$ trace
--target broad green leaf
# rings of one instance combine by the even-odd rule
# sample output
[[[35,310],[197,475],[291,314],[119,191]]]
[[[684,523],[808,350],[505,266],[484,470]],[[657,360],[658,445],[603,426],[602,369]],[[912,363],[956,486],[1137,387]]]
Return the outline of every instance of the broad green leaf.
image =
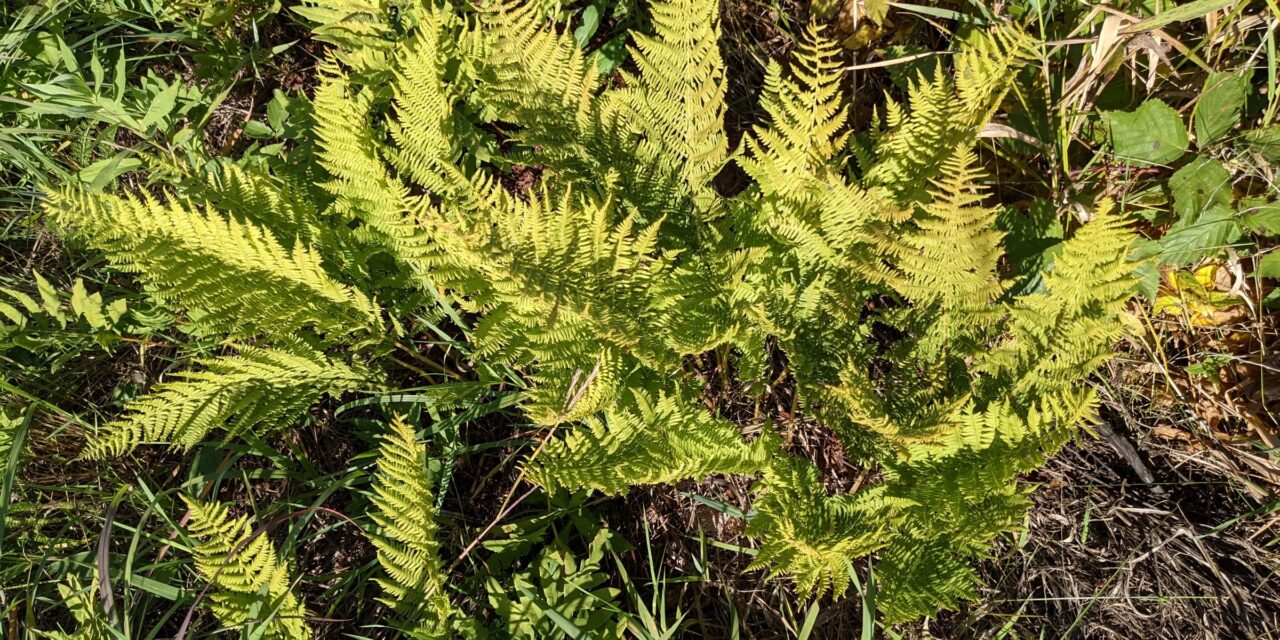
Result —
[[[1219,139],[1233,128],[1239,121],[1250,87],[1248,80],[1241,75],[1225,73],[1213,73],[1208,79],[1193,112],[1193,121],[1198,146],[1202,148]]]
[[[78,174],[79,179],[89,185],[90,190],[95,191],[101,190],[117,177],[129,171],[136,169],[142,165],[142,161],[138,158],[128,157],[122,154],[118,154],[109,158],[98,161],[80,170]]]
[[[180,86],[180,81],[176,79],[159,92],[152,101],[141,123],[142,128],[147,131],[151,126],[160,124],[172,111],[176,103]]]
[[[113,324],[118,323],[128,310],[127,302],[123,299],[118,299],[107,305],[106,310],[107,315]]]
[[[0,291],[11,297],[22,305],[26,309],[29,314],[33,314],[40,313],[41,308],[30,296],[22,292],[4,287],[0,287]]]
[[[73,312],[84,318],[91,328],[98,329],[105,329],[109,324],[107,318],[103,312],[103,303],[100,293],[88,294],[82,279],[77,279],[72,288],[70,303]]]
[[[276,131],[283,131],[285,122],[288,115],[288,97],[277,89],[272,100],[268,105],[267,110],[267,121],[270,127]]]
[[[245,134],[252,138],[269,138],[273,136],[275,132],[268,125],[256,120],[251,120],[245,124],[243,129]]]
[[[1260,198],[1250,198],[1240,201],[1241,222],[1245,228],[1260,235],[1271,236],[1280,235],[1280,202],[1268,202]]]
[[[1264,277],[1276,279],[1280,279],[1280,251],[1273,250],[1261,258],[1258,263],[1256,273]]]
[[[105,77],[105,70],[98,55],[98,51],[96,47],[91,51],[90,67],[92,76],[94,80],[94,88],[99,92],[103,89],[103,85]]]
[[[45,312],[61,322],[65,322],[65,317],[61,309],[61,302],[57,290],[38,272],[33,271],[33,275],[37,285],[37,290],[40,296],[43,306]]]
[[[1133,112],[1110,111],[1101,113],[1103,122],[1107,129],[1114,154],[1123,159],[1142,165],[1167,165],[1178,159],[1189,147],[1189,139],[1181,118],[1174,109],[1158,99],[1152,99],[1145,102]]]
[[[582,23],[573,33],[574,40],[580,48],[585,47],[598,30],[601,20],[601,8],[598,3],[592,3],[584,8],[581,13]]]
[[[1162,261],[1161,256],[1163,248],[1159,242],[1144,238],[1139,238],[1134,243],[1134,249],[1132,257],[1137,263],[1134,274],[1138,281],[1137,290],[1149,300],[1155,300],[1158,294],[1161,281],[1160,265]]]
[[[26,317],[16,308],[4,302],[0,302],[0,315],[6,318],[14,325],[18,327],[24,327],[27,323]]]
[[[1234,213],[1230,208],[1222,205],[1213,205],[1191,222],[1180,222],[1172,226],[1168,232],[1160,241],[1162,262],[1168,264],[1189,265],[1204,258],[1221,254],[1225,248],[1240,238],[1241,230]]]
[[[593,54],[597,61],[597,67],[600,74],[608,77],[619,67],[629,54],[627,47],[628,38],[626,32],[606,42],[597,49]]]
[[[1223,165],[1217,160],[1201,156],[1196,158],[1171,176],[1168,183],[1173,201],[1173,210],[1177,215],[1180,223],[1189,223],[1213,205],[1230,205],[1233,198],[1231,186],[1231,175]]]
[[[1246,131],[1241,138],[1245,147],[1257,153],[1271,163],[1280,163],[1280,125]]]

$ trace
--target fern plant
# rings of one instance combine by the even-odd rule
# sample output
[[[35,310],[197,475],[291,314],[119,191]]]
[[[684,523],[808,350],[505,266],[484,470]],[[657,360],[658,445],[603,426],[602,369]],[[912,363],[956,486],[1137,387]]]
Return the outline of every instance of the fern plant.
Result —
[[[303,10],[336,46],[314,100],[314,147],[276,167],[236,167],[218,182],[194,178],[167,195],[90,195],[71,190],[50,197],[50,215],[162,298],[187,309],[190,321],[242,346],[140,400],[88,448],[91,455],[118,454],[149,441],[188,447],[220,427],[226,435],[285,426],[318,397],[377,388],[379,367],[404,365],[395,352],[414,312],[457,323],[478,361],[515,368],[530,383],[521,408],[532,421],[556,431],[525,462],[526,477],[545,488],[622,493],[636,484],[673,483],[719,473],[755,477],[758,496],[747,534],[760,543],[754,566],[792,577],[800,590],[839,595],[848,589],[850,561],[875,554],[884,617],[891,622],[919,617],[973,595],[977,580],[969,560],[1022,521],[1028,498],[1017,480],[1073,437],[1097,404],[1085,380],[1109,355],[1132,283],[1126,224],[1103,202],[1068,241],[1036,293],[1022,294],[1000,267],[1005,247],[974,151],[976,135],[1002,102],[1007,78],[1025,59],[1026,37],[1009,25],[976,36],[956,54],[951,70],[915,79],[903,103],[888,100],[877,127],[859,136],[851,130],[837,44],[811,26],[789,64],[770,63],[761,102],[767,117],[733,150],[724,129],[726,73],[718,51],[718,5],[710,0],[663,0],[651,6],[653,33],[634,35],[633,65],[606,79],[567,32],[549,23],[537,2],[498,1],[469,14],[428,4],[403,6],[400,37],[381,4],[324,1]],[[441,592],[427,485],[411,430],[393,421],[375,483],[376,536],[386,601],[411,628],[431,637],[451,614]],[[693,357],[709,353],[757,394],[793,385],[797,411],[829,427],[849,455],[878,478],[851,494],[829,494],[812,462],[786,453],[785,438],[769,424],[736,424],[705,404]],[[502,171],[515,163],[543,167],[541,183],[520,194],[502,186]],[[211,513],[206,531],[224,538],[209,552],[226,561],[240,532]],[[739,194],[720,191],[714,179],[735,162],[753,181]],[[501,130],[506,152],[485,159],[475,144]],[[280,570],[254,560],[276,586]]]
[[[286,565],[280,561],[269,539],[251,528],[247,516],[232,517],[226,505],[186,500],[191,516],[191,533],[197,540],[194,552],[196,568],[215,590],[211,596],[213,612],[224,626],[241,631],[247,635],[294,640],[310,639],[313,635],[306,622],[304,604],[291,592],[291,582]]]
[[[387,577],[379,580],[385,594],[382,601],[401,618],[403,628],[414,638],[451,638],[449,621],[455,614],[449,600],[441,570],[430,481],[425,470],[425,449],[417,444],[415,430],[398,417],[393,421],[380,450],[375,490],[373,519],[384,531],[371,539],[377,549],[378,561]]]

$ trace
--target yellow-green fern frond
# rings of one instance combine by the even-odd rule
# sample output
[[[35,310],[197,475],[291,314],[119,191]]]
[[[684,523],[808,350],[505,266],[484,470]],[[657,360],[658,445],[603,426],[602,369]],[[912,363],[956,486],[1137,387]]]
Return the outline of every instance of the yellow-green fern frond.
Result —
[[[879,589],[876,602],[877,609],[887,624],[895,624],[934,614],[938,608],[954,608],[960,600],[976,598],[977,574],[967,559],[952,552],[944,540],[930,540],[912,536],[904,536],[879,554],[879,562],[874,565]]]
[[[956,148],[972,143],[1011,85],[1009,79],[1027,58],[1029,38],[1015,27],[1006,26],[977,34],[962,46],[956,57],[953,75],[945,76],[940,66],[932,80],[921,76],[910,84],[906,108],[888,99],[886,105],[886,128],[876,136],[873,163],[866,169],[865,184],[886,187],[905,202],[927,200],[926,188],[930,181],[938,176],[943,164]]]
[[[828,592],[838,597],[846,591],[850,582],[848,566],[853,559],[874,551],[885,544],[899,505],[885,499],[880,489],[871,489],[852,495],[831,496],[824,488],[813,465],[799,458],[779,457],[766,468],[762,477],[763,492],[753,505],[757,513],[747,528],[747,534],[762,541],[759,552],[749,568],[768,568],[772,575],[788,574],[792,576],[800,592],[816,592],[818,596]]]
[[[654,34],[635,34],[632,55],[638,69],[636,76],[626,75],[628,88],[621,93],[636,92],[624,102],[635,115],[628,119],[641,128],[646,138],[664,146],[680,160],[679,172],[700,211],[708,214],[714,200],[710,182],[723,166],[728,156],[728,142],[724,132],[725,96],[726,83],[723,62],[719,49],[719,3],[715,0],[661,0],[650,5]]]
[[[810,24],[802,35],[787,73],[777,61],[770,61],[760,104],[769,117],[768,126],[757,126],[746,141],[749,157],[739,161],[766,193],[789,194],[801,191],[810,179],[822,179],[833,170],[840,170],[838,163],[849,131],[845,130],[847,115],[844,93],[841,88],[842,71],[839,59],[840,47],[824,35],[820,27]]]
[[[485,216],[441,208],[422,218],[434,240],[429,264],[440,285],[467,293],[475,307],[489,314],[475,334],[482,354],[504,353],[514,361],[529,360],[543,343],[566,344],[584,332],[593,338],[582,346],[595,354],[608,346],[662,371],[679,369],[683,341],[698,342],[691,334],[676,336],[678,343],[668,340],[664,311],[699,289],[659,295],[655,292],[668,284],[672,273],[671,259],[657,250],[658,222],[637,229],[633,217],[614,223],[614,203],[584,201],[569,192],[553,200],[543,193],[526,202],[508,202],[506,210],[485,211]],[[587,376],[598,358],[585,354],[564,371]]]
[[[375,76],[389,70],[389,57],[395,43],[396,33],[392,26],[392,6],[399,3],[387,0],[306,0],[292,9],[312,24],[312,30],[318,40],[336,45],[336,55],[345,64],[361,72]]]
[[[190,511],[189,531],[196,540],[194,552],[196,570],[211,584],[210,609],[224,627],[237,630],[247,637],[255,636],[283,640],[310,640],[312,633],[305,620],[306,613],[303,603],[291,592],[291,583],[286,565],[277,558],[277,553],[267,536],[253,530],[247,516],[231,517],[225,504],[202,502],[183,497]]]
[[[183,449],[191,448],[216,429],[223,429],[229,438],[251,429],[266,431],[285,425],[304,414],[307,408],[325,394],[333,395],[370,386],[374,376],[362,367],[345,365],[312,351],[245,348],[239,354],[201,361],[204,370],[177,374],[179,380],[162,384],[154,391],[130,403],[124,416],[104,427],[102,432],[92,436],[85,456],[100,457],[123,454],[142,444],[159,443]]]
[[[400,51],[393,85],[396,115],[391,122],[391,134],[397,145],[389,160],[405,175],[437,197],[448,198],[453,202],[466,197],[471,188],[469,180],[456,164],[462,153],[463,129],[472,126],[458,115],[454,105],[459,101],[458,88],[448,82],[449,66],[459,58],[458,48],[453,42],[460,29],[456,16],[445,8],[423,12],[413,38]]]
[[[391,177],[384,163],[380,146],[373,136],[371,126],[372,94],[354,89],[346,75],[330,65],[321,69],[323,80],[315,95],[313,117],[319,140],[319,163],[332,178],[321,186],[334,197],[333,210],[349,219],[363,223],[356,235],[364,241],[384,246],[409,267],[420,273],[426,268],[422,265],[425,237],[414,223],[411,212],[412,203],[407,189]]]
[[[319,256],[300,242],[288,249],[261,227],[197,209],[189,203],[173,200],[164,204],[150,197],[118,197],[67,191],[52,197],[47,209],[58,222],[104,253],[115,267],[138,274],[157,298],[175,301],[195,314],[201,324],[240,338],[261,334],[291,338],[300,329],[311,329],[323,335],[336,337],[356,333],[379,333],[382,326],[379,308],[361,292],[334,280],[323,268]]]
[[[187,194],[191,199],[204,201],[211,207],[243,222],[260,226],[270,231],[282,245],[291,245],[296,241],[311,242],[321,233],[317,207],[310,197],[299,185],[268,173],[265,168],[254,166],[245,167],[229,161],[215,161],[202,172],[187,181]]]
[[[589,418],[584,426],[571,430],[564,438],[550,441],[526,470],[531,480],[547,488],[595,489],[608,494],[624,493],[630,486],[676,482],[687,479],[701,479],[713,474],[752,474],[765,466],[777,444],[776,437],[766,433],[751,443],[744,441],[738,428],[730,422],[712,416],[692,398],[674,395],[660,396],[655,400],[640,392],[634,392],[634,405],[608,410],[602,418]]]
[[[558,165],[571,165],[591,159],[582,144],[589,141],[599,120],[597,97],[600,81],[596,70],[569,33],[552,27],[539,3],[504,0],[496,3],[482,15],[490,43],[490,59],[485,67],[489,72],[481,86],[483,98],[499,120],[517,123],[521,128],[512,134],[525,145],[542,147],[547,159]]]
[[[942,165],[941,177],[935,180],[930,202],[920,207],[911,220],[885,247],[887,268],[884,272],[886,282],[914,307],[906,314],[906,329],[922,334],[917,345],[923,359],[930,361],[941,348],[965,348],[965,341],[973,339],[973,329],[984,323],[989,324],[997,319],[990,305],[1005,292],[997,271],[1002,235],[995,227],[997,209],[981,205],[986,193],[979,186],[982,176],[976,166],[977,158],[968,147],[960,147]]]
[[[382,530],[371,536],[384,577],[376,579],[385,593],[381,600],[396,613],[404,627],[416,638],[448,638],[448,619],[453,613],[441,570],[436,532],[434,500],[425,468],[425,449],[416,442],[415,430],[397,416],[392,422],[379,449],[378,470],[374,479],[371,516]]]
[[[1124,219],[1111,211],[1113,204],[1106,200],[1098,206],[1091,220],[1082,226],[1065,242],[1052,270],[1044,276],[1045,287],[1043,291],[1021,297],[1012,305],[1008,337],[979,361],[978,370],[994,375],[986,384],[990,394],[1004,393],[1031,394],[1042,397],[1053,397],[1075,386],[1111,356],[1115,344],[1127,331],[1119,318],[1134,287],[1134,263],[1129,258],[1133,235]]]

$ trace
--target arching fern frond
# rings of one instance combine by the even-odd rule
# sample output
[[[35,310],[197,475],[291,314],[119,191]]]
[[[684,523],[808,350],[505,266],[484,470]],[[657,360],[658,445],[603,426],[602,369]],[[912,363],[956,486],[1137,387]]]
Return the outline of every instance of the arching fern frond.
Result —
[[[848,568],[852,559],[868,554],[887,543],[898,505],[884,498],[882,488],[868,489],[856,494],[832,496],[824,488],[813,465],[807,461],[789,456],[780,456],[764,469],[762,476],[763,491],[753,506],[757,513],[748,526],[746,534],[760,540],[762,547],[749,568],[768,568],[771,575],[790,574],[801,592],[816,592],[819,597],[828,592],[837,597],[846,591],[850,582]]]
[[[137,273],[155,297],[171,300],[193,312],[201,324],[239,338],[262,334],[290,338],[301,329],[311,329],[322,335],[336,337],[357,333],[380,333],[382,326],[379,308],[364,294],[336,281],[323,269],[319,255],[300,243],[288,250],[270,233],[258,226],[197,209],[191,203],[174,200],[164,204],[148,196],[128,197],[94,195],[72,190],[52,196],[46,210],[61,224],[105,254],[116,268]]]
[[[206,202],[208,206],[245,223],[259,226],[270,231],[282,245],[290,245],[299,240],[310,243],[323,233],[316,204],[308,193],[297,183],[270,173],[262,166],[244,166],[228,161],[217,161],[207,164],[205,169],[185,182],[186,194],[190,199]]]
[[[957,147],[971,145],[1012,84],[1008,79],[1027,57],[1029,39],[1023,32],[1013,27],[1005,26],[977,33],[957,53],[952,76],[944,75],[940,65],[932,79],[920,76],[910,84],[907,105],[903,106],[890,99],[886,100],[886,127],[875,135],[873,159],[863,158],[866,185],[887,187],[903,202],[928,201],[927,190],[930,181],[938,177],[943,164]]]
[[[942,165],[941,177],[935,180],[930,202],[919,207],[911,219],[886,245],[884,279],[904,299],[912,301],[912,308],[900,315],[905,329],[921,336],[916,342],[917,358],[926,361],[935,359],[943,347],[963,356],[980,346],[974,342],[977,327],[994,323],[999,317],[991,304],[1005,292],[997,271],[1002,235],[995,227],[997,209],[981,204],[985,194],[979,185],[982,176],[976,166],[977,158],[967,146],[958,148]]]
[[[1057,397],[1095,369],[1111,356],[1114,343],[1126,333],[1125,325],[1116,321],[1133,291],[1135,263],[1129,257],[1133,237],[1125,220],[1112,211],[1113,203],[1104,200],[1097,208],[1091,220],[1082,226],[1065,242],[1052,270],[1044,276],[1045,286],[1043,291],[1020,297],[1010,308],[1009,336],[982,357],[975,368],[992,376],[983,383],[983,395],[988,398],[1010,393],[1032,397]]]
[[[374,78],[384,76],[390,69],[389,59],[397,35],[392,25],[392,4],[399,4],[387,0],[307,0],[292,9],[312,24],[312,31],[318,40],[336,45],[336,54],[343,63]]]
[[[628,88],[618,91],[621,101],[634,114],[628,118],[651,143],[667,147],[667,153],[675,157],[677,171],[699,212],[704,216],[717,213],[711,182],[728,158],[728,142],[724,130],[726,78],[720,51],[719,3],[715,0],[660,0],[650,5],[654,34],[635,34],[632,55],[638,69],[635,75],[623,74]]]
[[[448,622],[454,611],[448,597],[439,559],[439,545],[436,539],[434,499],[425,467],[425,449],[417,444],[415,431],[398,416],[391,423],[379,448],[378,469],[374,480],[371,517],[382,530],[370,536],[377,550],[377,559],[386,577],[376,579],[384,591],[381,601],[393,610],[400,619],[400,625],[415,638],[450,638]]]
[[[159,443],[182,449],[193,447],[215,429],[224,429],[227,438],[252,429],[267,431],[288,424],[302,415],[311,404],[326,394],[337,396],[343,392],[371,386],[375,377],[363,367],[347,365],[307,350],[243,348],[238,354],[201,361],[204,370],[176,374],[179,380],[161,384],[159,388],[128,405],[124,416],[104,427],[103,431],[92,438],[84,455],[95,458],[122,454],[142,444]]]
[[[547,443],[540,455],[526,470],[531,480],[547,488],[593,489],[608,494],[624,493],[629,486],[676,482],[687,479],[699,480],[713,474],[753,474],[765,465],[777,445],[776,437],[766,433],[753,442],[746,442],[735,425],[711,415],[692,398],[678,395],[661,395],[655,398],[635,390],[632,404],[605,412],[604,418],[593,418],[564,437]]]
[[[240,631],[247,637],[260,637],[284,640],[311,640],[312,633],[305,620],[306,612],[303,604],[292,592],[287,566],[277,558],[276,550],[265,535],[252,529],[247,516],[231,517],[226,504],[202,502],[183,496],[190,512],[189,531],[196,541],[194,552],[196,569],[211,586],[210,609],[224,627]]]

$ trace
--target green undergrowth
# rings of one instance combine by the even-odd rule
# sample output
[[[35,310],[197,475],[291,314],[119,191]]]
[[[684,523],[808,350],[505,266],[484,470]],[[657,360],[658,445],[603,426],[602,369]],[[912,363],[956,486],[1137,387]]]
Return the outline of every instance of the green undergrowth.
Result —
[[[1085,380],[1145,317],[1197,318],[1242,305],[1265,318],[1280,274],[1277,104],[1276,7],[1268,2],[1121,3],[1115,14],[1068,2],[910,4],[869,2],[853,28],[822,8],[775,7],[788,54],[714,26],[727,7],[695,2],[536,2],[498,7],[407,2],[233,2],[88,0],[18,4],[0,13],[0,561],[0,635],[13,638],[318,637],[507,638],[874,637],[982,596],[974,567],[1024,522],[1029,487],[1019,481],[1093,418],[1097,401]],[[726,133],[725,95],[752,94],[753,130]],[[807,436],[851,461],[833,470],[799,455]],[[766,70],[723,67],[733,47],[774,56]],[[1226,268],[1250,284],[1228,294],[1206,284],[1205,268]],[[669,513],[633,497],[650,491],[684,501]],[[1017,634],[1003,619],[977,618],[974,628]],[[1197,356],[1182,367],[1222,367]],[[895,63],[851,72],[867,60]]]

